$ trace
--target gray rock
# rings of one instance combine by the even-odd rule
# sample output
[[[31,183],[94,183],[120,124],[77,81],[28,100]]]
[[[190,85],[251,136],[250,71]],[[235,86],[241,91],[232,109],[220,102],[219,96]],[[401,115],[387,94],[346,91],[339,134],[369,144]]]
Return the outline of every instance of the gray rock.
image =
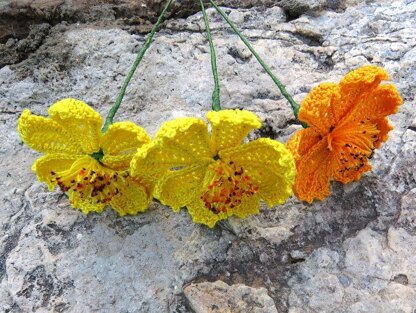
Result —
[[[197,313],[213,313],[217,312],[226,313],[243,313],[247,312],[260,313],[277,313],[273,300],[269,297],[265,288],[254,288],[239,284],[230,286],[220,280],[212,283],[206,282],[196,284],[192,284],[184,288],[184,292],[185,296],[189,302],[192,309]]]
[[[261,55],[299,102],[319,81],[337,81],[348,71],[365,64],[385,66],[405,100],[398,113],[390,118],[395,128],[390,134],[390,138],[375,154],[372,160],[373,169],[358,182],[332,185],[333,194],[326,200],[308,205],[292,198],[285,204],[244,220],[231,219],[228,225],[211,229],[193,223],[184,209],[178,214],[155,202],[147,212],[134,217],[121,218],[109,210],[101,215],[92,214],[85,216],[70,207],[66,196],[57,191],[49,192],[44,185],[37,182],[29,167],[39,154],[22,145],[16,130],[16,120],[25,107],[37,114],[46,115],[48,106],[63,97],[74,97],[84,100],[104,115],[108,112],[149,28],[146,15],[151,21],[160,9],[160,2],[150,2],[142,21],[128,15],[133,1],[120,1],[113,5],[93,5],[90,13],[61,1],[74,14],[68,19],[63,15],[44,26],[10,34],[0,43],[11,58],[0,70],[0,193],[2,197],[0,216],[0,312],[192,312],[183,290],[185,286],[215,286],[212,281],[222,280],[229,298],[240,299],[242,291],[257,294],[271,310],[286,312],[411,312],[415,309],[416,193],[416,118],[413,98],[416,93],[416,36],[414,30],[416,2],[407,0],[397,1],[296,1],[308,4],[305,14],[291,21],[287,12],[272,1],[234,1],[230,5],[243,8],[223,8],[239,25]],[[192,4],[177,2],[183,8],[165,22],[135,75],[116,119],[133,121],[144,127],[153,135],[162,122],[180,116],[202,116],[210,107],[212,82],[208,44],[204,33],[202,16]],[[295,124],[289,105],[244,46],[213,10],[208,9],[218,57],[222,104],[226,108],[242,107],[257,113],[264,121],[264,128],[250,134],[251,139],[264,136],[284,141],[301,126]],[[22,15],[32,4],[48,6],[52,1],[23,2]],[[37,11],[42,16],[52,9],[48,7]],[[82,19],[82,14],[98,14],[94,17]],[[122,6],[119,17],[112,15]],[[7,12],[3,1],[0,12]]]

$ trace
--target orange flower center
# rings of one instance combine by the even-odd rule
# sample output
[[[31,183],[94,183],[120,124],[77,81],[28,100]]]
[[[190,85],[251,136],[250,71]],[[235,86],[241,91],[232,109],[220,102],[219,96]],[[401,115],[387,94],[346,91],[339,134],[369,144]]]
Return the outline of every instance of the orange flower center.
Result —
[[[69,170],[55,173],[56,172],[51,172],[51,174],[54,178],[50,181],[57,184],[63,192],[71,191],[78,193],[79,198],[90,198],[92,203],[99,203],[106,204],[110,202],[113,197],[119,193],[118,183],[119,179],[125,179],[129,175],[127,172],[122,174],[106,168],[101,165],[95,160],[92,160],[86,164],[85,162],[77,161],[73,164]]]
[[[376,125],[368,120],[364,121],[361,121],[357,123],[351,123],[338,126],[332,130],[328,135],[328,149],[339,156],[339,162],[344,166],[339,172],[347,171],[353,169],[358,170],[365,165],[367,159],[371,157],[375,148],[375,143],[379,141],[378,137],[379,131]]]
[[[213,213],[218,214],[224,212],[237,206],[241,203],[244,197],[251,196],[258,192],[259,187],[252,183],[252,179],[247,175],[242,167],[237,165],[233,162],[226,163],[221,160],[217,160],[216,162],[210,165],[208,170],[212,171],[214,175],[208,187],[208,190],[203,193],[201,197],[205,204],[205,207],[212,211]]]

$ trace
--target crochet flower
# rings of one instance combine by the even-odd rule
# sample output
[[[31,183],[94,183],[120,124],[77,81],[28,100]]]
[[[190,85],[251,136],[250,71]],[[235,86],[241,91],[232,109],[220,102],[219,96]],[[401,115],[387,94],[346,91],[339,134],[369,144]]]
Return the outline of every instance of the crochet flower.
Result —
[[[142,145],[150,142],[150,138],[142,128],[130,122],[113,123],[103,135],[100,131],[102,120],[101,116],[89,106],[81,101],[73,99],[63,99],[50,107],[48,111],[50,118],[32,115],[29,110],[24,110],[18,122],[18,130],[23,142],[32,148],[46,154],[34,162],[32,169],[37,175],[39,181],[45,182],[51,190],[57,186],[64,192],[68,192],[71,205],[86,214],[92,211],[101,212],[108,203],[121,215],[130,214],[136,214],[140,211],[144,211],[151,200],[152,185],[137,177],[131,177],[129,170],[130,162],[133,156]]]
[[[297,175],[294,190],[297,197],[310,203],[315,199],[323,199],[330,194],[330,180],[334,179],[345,184],[354,180],[358,180],[363,173],[371,169],[369,162],[375,148],[380,147],[381,143],[387,140],[388,134],[392,127],[387,120],[386,116],[397,112],[402,100],[396,88],[391,84],[380,84],[381,80],[389,80],[387,73],[381,68],[373,66],[364,66],[347,74],[339,84],[331,83],[323,83],[313,89],[307,96],[301,106],[298,118],[310,127],[299,131],[288,141],[287,146],[293,154],[296,161]]]
[[[131,162],[132,174],[156,180],[154,196],[164,204],[172,207],[175,212],[185,205],[195,221],[213,227],[217,221],[233,216],[242,218],[259,212],[259,203],[262,198],[270,207],[276,204],[282,204],[291,194],[295,176],[295,164],[292,156],[283,144],[269,139],[260,139],[242,144],[245,137],[252,129],[261,127],[261,123],[255,114],[242,110],[225,110],[217,112],[208,112],[207,117],[211,125],[211,134],[209,134],[207,124],[198,118],[181,118],[164,123],[157,133],[155,140],[139,151]]]

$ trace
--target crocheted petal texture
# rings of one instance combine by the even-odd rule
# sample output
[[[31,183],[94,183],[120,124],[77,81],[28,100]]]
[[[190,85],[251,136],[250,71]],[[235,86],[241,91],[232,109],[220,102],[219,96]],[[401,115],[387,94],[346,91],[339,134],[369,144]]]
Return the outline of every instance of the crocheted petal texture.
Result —
[[[119,194],[125,180],[130,175],[126,172],[117,172],[101,165],[98,161],[91,157],[87,156],[78,156],[75,161],[71,163],[71,159],[65,161],[64,157],[59,158],[59,155],[46,155],[36,162],[34,169],[39,173],[43,173],[49,181],[50,186],[58,185],[62,192],[69,192],[70,205],[79,209],[86,214],[91,211],[101,212],[106,205],[109,204],[113,197]],[[65,162],[65,166],[59,165],[58,161]],[[59,160],[54,163],[54,159]],[[48,170],[53,166],[52,170]]]
[[[388,139],[388,135],[389,131],[393,129],[392,125],[389,122],[387,118],[383,118],[379,119],[373,120],[373,124],[374,122],[376,126],[379,131],[378,135],[377,133],[377,138],[374,143],[375,148],[379,148],[382,142],[384,142]]]
[[[109,126],[108,130],[101,136],[101,148],[103,149],[104,155],[102,163],[112,169],[117,170],[127,170],[134,155],[137,151],[137,149],[143,146],[143,144],[149,143],[151,139],[144,129],[131,122],[118,122]]]
[[[315,199],[322,200],[330,194],[330,178],[332,173],[331,164],[331,156],[328,149],[328,143],[326,137],[310,149],[297,164],[297,174],[294,187],[294,192],[299,199],[310,203]]]
[[[206,225],[212,229],[218,221],[229,218],[227,212],[214,213],[204,206],[204,202],[201,199],[197,198],[192,202],[187,205],[187,209],[189,213],[192,217],[193,222]]]
[[[314,128],[305,128],[307,129],[302,129],[296,132],[289,140],[286,145],[286,146],[290,151],[296,161],[300,160],[304,154],[305,154],[315,145],[319,142],[322,138],[319,133],[316,132]]]
[[[403,101],[395,86],[391,84],[377,86],[368,92],[364,92],[362,95],[352,107],[347,116],[342,121],[342,125],[356,121],[361,121],[379,119],[395,113],[398,111],[398,107]]]
[[[368,159],[372,154],[375,148],[375,144],[379,141],[380,130],[378,129],[376,124],[370,121],[362,121],[339,126],[328,136],[328,148],[330,149],[333,156],[333,175],[335,179],[344,183],[359,179],[362,174],[372,168],[368,163]],[[385,134],[381,136],[387,136]]]
[[[302,103],[299,113],[298,118],[312,127],[322,135],[326,135],[335,125],[337,121],[337,109],[341,105],[340,98],[341,98],[338,85],[333,83],[323,83],[313,89],[306,97]]]
[[[52,119],[63,127],[69,134],[72,137],[77,141],[80,147],[85,154],[90,154],[99,151],[100,130],[102,123],[102,119],[98,112],[97,112],[85,103],[79,100],[68,98],[58,101],[49,108],[48,112]]]
[[[57,186],[56,177],[56,173],[68,170],[77,159],[83,156],[76,156],[64,154],[48,154],[39,158],[34,162],[32,166],[32,170],[37,174],[38,180],[47,184],[49,190],[53,190]]]
[[[183,167],[195,164],[205,164],[211,160],[207,130],[206,124],[200,120],[195,118],[181,118],[176,120],[164,123],[156,135],[155,140],[139,149],[133,158],[131,164],[132,175],[142,177],[155,182],[170,170],[177,170]]]
[[[102,213],[107,203],[96,202],[92,201],[92,199],[84,196],[78,192],[71,190],[69,190],[69,201],[72,207],[78,209],[84,213],[85,214],[87,214],[91,212]]]
[[[222,149],[234,147],[240,145],[243,140],[251,130],[256,129],[261,127],[261,120],[254,114],[245,110],[222,110],[217,112],[213,111],[208,112],[206,116],[212,126],[211,139],[211,146],[212,152],[215,156]]]
[[[202,120],[195,118],[179,118],[174,120],[165,122],[160,128],[155,136],[155,140],[161,142],[166,148],[178,151],[179,154],[188,154],[190,158],[197,160],[203,158],[208,158],[212,156],[209,147],[209,141],[207,125]]]
[[[72,134],[63,126],[52,119],[34,115],[31,114],[29,110],[24,110],[21,115],[18,121],[18,131],[23,142],[33,149],[43,153],[57,153],[80,154],[84,153],[76,137]]]
[[[364,66],[348,73],[339,83],[342,100],[342,104],[339,108],[339,116],[338,120],[340,120],[351,113],[358,104],[369,97],[382,80],[389,80],[389,77],[386,71],[382,68],[374,66]],[[369,105],[365,112],[373,109]]]
[[[258,195],[253,195],[255,196],[243,198],[241,204],[233,208],[223,212],[215,213],[204,206],[204,202],[199,198],[194,201],[187,206],[188,211],[192,217],[194,222],[206,225],[212,229],[218,221],[226,219],[229,217],[234,215],[240,218],[244,218],[250,215],[259,213],[259,205],[260,199]]]
[[[291,195],[296,173],[295,163],[292,155],[285,145],[276,141],[266,138],[262,138],[237,147],[224,150],[220,152],[220,156],[225,162],[229,160],[238,164],[244,169],[244,173],[253,183],[253,185],[259,187],[257,195],[261,198],[266,201],[269,207],[277,204],[281,204],[285,202],[287,198]]]
[[[340,163],[336,163],[333,167],[333,171],[332,175],[334,179],[341,182],[345,184],[355,180],[359,180],[362,174],[368,171],[372,168],[367,159],[362,160],[364,161],[356,162],[349,162],[348,167],[345,167],[345,164]],[[339,159],[339,155],[332,160],[335,164]]]
[[[138,180],[128,176],[120,186],[119,193],[112,198],[111,203],[112,208],[121,216],[123,216],[127,214],[131,215],[135,215],[146,210],[152,199],[151,194],[151,189],[147,187],[144,183]]]
[[[191,166],[176,171],[172,171],[165,175],[156,188],[155,195],[162,203],[162,204],[170,206],[175,211],[179,211],[180,208],[186,206],[200,197],[203,182],[206,170],[207,170],[207,165],[202,165],[199,164]]]

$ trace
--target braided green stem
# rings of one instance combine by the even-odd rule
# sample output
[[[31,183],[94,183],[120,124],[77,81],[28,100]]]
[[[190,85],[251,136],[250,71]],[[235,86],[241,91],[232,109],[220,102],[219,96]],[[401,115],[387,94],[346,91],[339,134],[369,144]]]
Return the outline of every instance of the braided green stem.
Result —
[[[113,122],[113,119],[116,113],[119,108],[126,91],[128,85],[135,71],[143,58],[145,53],[149,47],[156,31],[160,25],[163,21],[166,14],[173,0],[168,0],[163,10],[159,16],[156,22],[152,28],[151,31],[147,37],[143,46],[139,52],[131,68],[126,77],[117,97],[114,105],[110,110],[103,126],[102,130],[103,134]]]
[[[255,57],[260,64],[266,72],[271,78],[278,87],[283,96],[287,99],[291,106],[295,117],[297,120],[298,113],[300,106],[298,103],[296,103],[289,93],[286,90],[284,85],[280,81],[272,72],[268,66],[261,58],[254,49],[246,38],[235,25],[222,10],[218,6],[214,0],[209,0],[212,5],[217,11],[221,15],[243,42]]]
[[[213,43],[210,29],[208,19],[204,5],[203,0],[200,0],[200,3],[204,19],[207,36],[209,43],[210,47],[211,63],[211,67],[214,80],[214,89],[212,95],[212,110],[216,111],[220,111],[221,110],[220,99],[220,91],[218,75],[217,68],[216,59],[216,55],[214,45]]]

